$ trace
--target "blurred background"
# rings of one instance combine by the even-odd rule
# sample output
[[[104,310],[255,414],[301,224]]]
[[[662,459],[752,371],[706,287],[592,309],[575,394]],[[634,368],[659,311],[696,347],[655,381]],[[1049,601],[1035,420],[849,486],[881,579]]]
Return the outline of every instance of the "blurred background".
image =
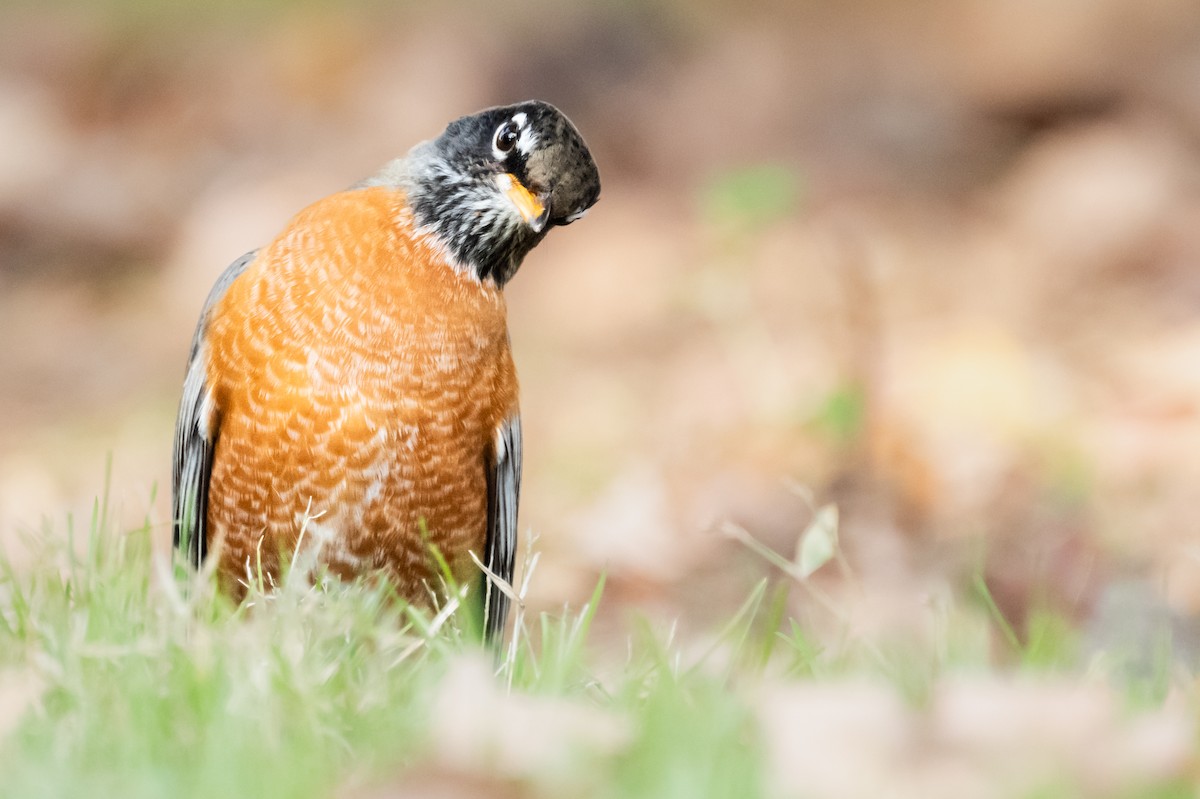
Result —
[[[507,290],[522,389],[527,463],[521,525],[543,554],[530,593],[537,608],[583,602],[607,569],[607,613],[619,620],[630,608],[698,630],[729,616],[769,565],[721,531],[732,523],[789,557],[816,507],[836,502],[846,567],[816,576],[856,630],[922,634],[938,601],[970,597],[979,576],[1020,634],[1033,613],[1048,611],[1084,626],[1129,595],[1185,628],[1200,607],[1200,10],[1191,0],[747,2],[453,3],[217,2],[198,8],[120,0],[51,4],[10,0],[0,7],[0,543],[87,517],[112,459],[111,500],[130,527],[149,514],[166,550],[171,436],[189,338],[210,283],[231,260],[266,241],[300,208],[365,176],[458,115],[535,96],[559,105],[585,134],[603,174],[603,199],[584,222],[548,237]]]

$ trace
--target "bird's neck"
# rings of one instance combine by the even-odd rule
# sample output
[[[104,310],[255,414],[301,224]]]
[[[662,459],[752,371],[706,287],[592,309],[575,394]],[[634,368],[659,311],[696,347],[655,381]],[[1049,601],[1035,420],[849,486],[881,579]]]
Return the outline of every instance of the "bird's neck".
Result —
[[[446,252],[453,265],[481,282],[490,282],[502,287],[512,278],[528,253],[541,239],[514,217],[505,198],[498,193],[490,176],[465,174],[422,146],[418,146],[405,158],[392,163],[365,185],[389,185],[405,192],[418,230]]]
[[[492,281],[503,287],[516,272],[535,242],[524,226],[512,221],[511,212],[499,203],[505,200],[497,194],[487,179],[480,181],[443,171],[433,171],[421,176],[410,190],[409,197],[418,226],[443,246],[471,274],[481,281]]]

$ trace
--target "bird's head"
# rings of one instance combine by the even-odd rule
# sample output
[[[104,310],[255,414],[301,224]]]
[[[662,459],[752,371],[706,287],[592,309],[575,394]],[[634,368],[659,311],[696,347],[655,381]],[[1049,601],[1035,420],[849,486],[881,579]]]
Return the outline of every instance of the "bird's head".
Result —
[[[530,101],[514,105],[492,108],[452,121],[437,139],[419,144],[404,160],[404,183],[418,223],[436,237],[460,263],[473,271],[480,280],[491,279],[501,286],[513,276],[525,256],[555,225],[565,225],[580,218],[598,200],[600,185],[597,167],[581,135],[563,113],[545,102]]]

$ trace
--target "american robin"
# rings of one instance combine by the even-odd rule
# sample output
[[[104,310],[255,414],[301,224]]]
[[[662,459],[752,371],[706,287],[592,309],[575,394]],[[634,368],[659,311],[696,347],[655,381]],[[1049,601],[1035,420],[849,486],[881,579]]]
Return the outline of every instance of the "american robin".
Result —
[[[205,303],[190,351],[174,443],[173,506],[174,544],[196,567],[213,551],[220,585],[236,599],[244,598],[247,575],[275,576],[303,533],[330,571],[345,578],[379,569],[412,602],[427,603],[440,574],[432,550],[440,553],[460,581],[482,579],[487,638],[494,641],[503,629],[509,600],[468,559],[472,550],[497,576],[512,581],[522,452],[517,381],[510,349],[503,288],[550,228],[577,220],[598,200],[598,170],[580,133],[562,113],[547,103],[532,101],[487,110],[455,120],[434,140],[423,142],[369,179],[301,210],[271,243],[238,259],[220,276]]]

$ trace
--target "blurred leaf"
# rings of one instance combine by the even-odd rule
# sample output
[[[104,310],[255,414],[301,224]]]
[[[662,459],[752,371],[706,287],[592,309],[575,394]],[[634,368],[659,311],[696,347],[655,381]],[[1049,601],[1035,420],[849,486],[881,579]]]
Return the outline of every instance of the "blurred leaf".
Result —
[[[1078,662],[1078,634],[1073,628],[1069,619],[1060,614],[1045,610],[1037,610],[1032,613],[1027,623],[1027,638],[1022,659],[1024,664],[1031,667],[1048,669],[1067,668],[1072,664]]]
[[[977,571],[973,579],[973,586],[976,594],[983,603],[987,611],[1005,639],[1014,651],[1018,653],[1022,651],[1021,643],[1014,629],[995,601],[982,571]]]
[[[800,577],[793,562],[788,560],[757,540],[745,529],[731,522],[727,521],[722,523],[721,530],[728,536],[740,542],[778,568],[784,572],[796,578]]]
[[[843,445],[854,441],[862,434],[866,415],[866,398],[862,387],[856,384],[846,384],[831,392],[813,418],[812,423],[820,430],[826,433]]]
[[[838,511],[836,505],[828,504],[819,509],[799,540],[795,560],[801,576],[806,578],[824,565],[834,557],[837,549]]]
[[[789,656],[786,673],[793,677],[813,677],[818,676],[819,659],[824,651],[822,646],[814,640],[794,618],[788,618],[789,627],[786,632],[777,632],[777,638],[788,648]]]
[[[798,179],[790,168],[780,165],[763,164],[733,170],[713,176],[703,195],[703,206],[705,213],[713,223],[724,227],[743,228],[755,228],[771,223],[793,212],[798,204],[799,194]]]

